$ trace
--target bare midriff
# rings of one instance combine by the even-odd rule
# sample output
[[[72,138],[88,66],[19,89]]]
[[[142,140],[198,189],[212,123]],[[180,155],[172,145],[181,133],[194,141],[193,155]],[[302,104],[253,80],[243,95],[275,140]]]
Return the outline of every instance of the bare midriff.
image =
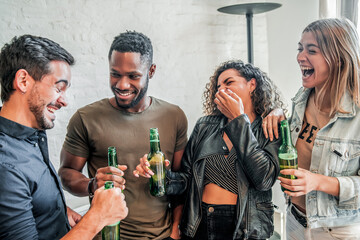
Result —
[[[204,188],[203,192],[202,201],[208,204],[229,205],[236,205],[237,199],[237,195],[223,188],[222,188],[215,184],[211,183],[208,183]]]

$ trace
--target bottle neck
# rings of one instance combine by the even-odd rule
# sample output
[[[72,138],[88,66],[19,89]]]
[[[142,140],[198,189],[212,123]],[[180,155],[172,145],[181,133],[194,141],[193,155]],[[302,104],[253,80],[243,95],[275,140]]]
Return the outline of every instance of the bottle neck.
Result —
[[[117,167],[118,163],[117,162],[117,156],[116,152],[108,152],[108,166],[110,166]]]
[[[286,126],[281,126],[282,143],[283,145],[292,146],[293,146],[291,137],[289,125],[284,125]]]
[[[161,151],[160,144],[160,143],[159,139],[150,139],[150,152],[157,152]]]

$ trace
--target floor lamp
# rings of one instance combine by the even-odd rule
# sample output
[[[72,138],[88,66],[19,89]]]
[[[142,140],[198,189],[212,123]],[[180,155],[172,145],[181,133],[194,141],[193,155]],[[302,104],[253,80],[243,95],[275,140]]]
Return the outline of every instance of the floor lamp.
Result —
[[[219,12],[231,14],[242,15],[246,15],[247,25],[247,34],[248,56],[248,62],[253,64],[254,60],[253,53],[253,27],[252,20],[253,14],[257,14],[267,12],[275,9],[280,7],[282,5],[278,3],[263,2],[265,3],[257,3],[239,4],[223,7],[218,9]]]

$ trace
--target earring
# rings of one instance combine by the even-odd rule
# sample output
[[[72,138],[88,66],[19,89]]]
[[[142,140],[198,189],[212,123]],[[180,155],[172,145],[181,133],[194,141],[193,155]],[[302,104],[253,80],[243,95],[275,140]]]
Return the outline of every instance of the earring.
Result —
[[[20,92],[22,93],[23,96],[26,92],[27,91],[25,91]]]

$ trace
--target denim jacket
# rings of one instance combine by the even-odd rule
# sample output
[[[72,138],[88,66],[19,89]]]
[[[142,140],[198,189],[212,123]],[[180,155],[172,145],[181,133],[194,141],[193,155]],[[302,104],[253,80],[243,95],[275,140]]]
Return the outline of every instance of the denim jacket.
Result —
[[[352,100],[347,92],[342,99],[341,107],[348,113],[337,113],[323,128],[319,130],[315,139],[311,157],[311,163],[309,171],[320,174],[337,178],[340,185],[339,198],[319,191],[309,192],[306,196],[306,211],[309,228],[342,226],[360,222],[360,156],[360,109]],[[293,99],[292,116],[290,120],[290,126],[293,143],[296,144],[302,125],[308,98],[312,89],[301,88]]]

